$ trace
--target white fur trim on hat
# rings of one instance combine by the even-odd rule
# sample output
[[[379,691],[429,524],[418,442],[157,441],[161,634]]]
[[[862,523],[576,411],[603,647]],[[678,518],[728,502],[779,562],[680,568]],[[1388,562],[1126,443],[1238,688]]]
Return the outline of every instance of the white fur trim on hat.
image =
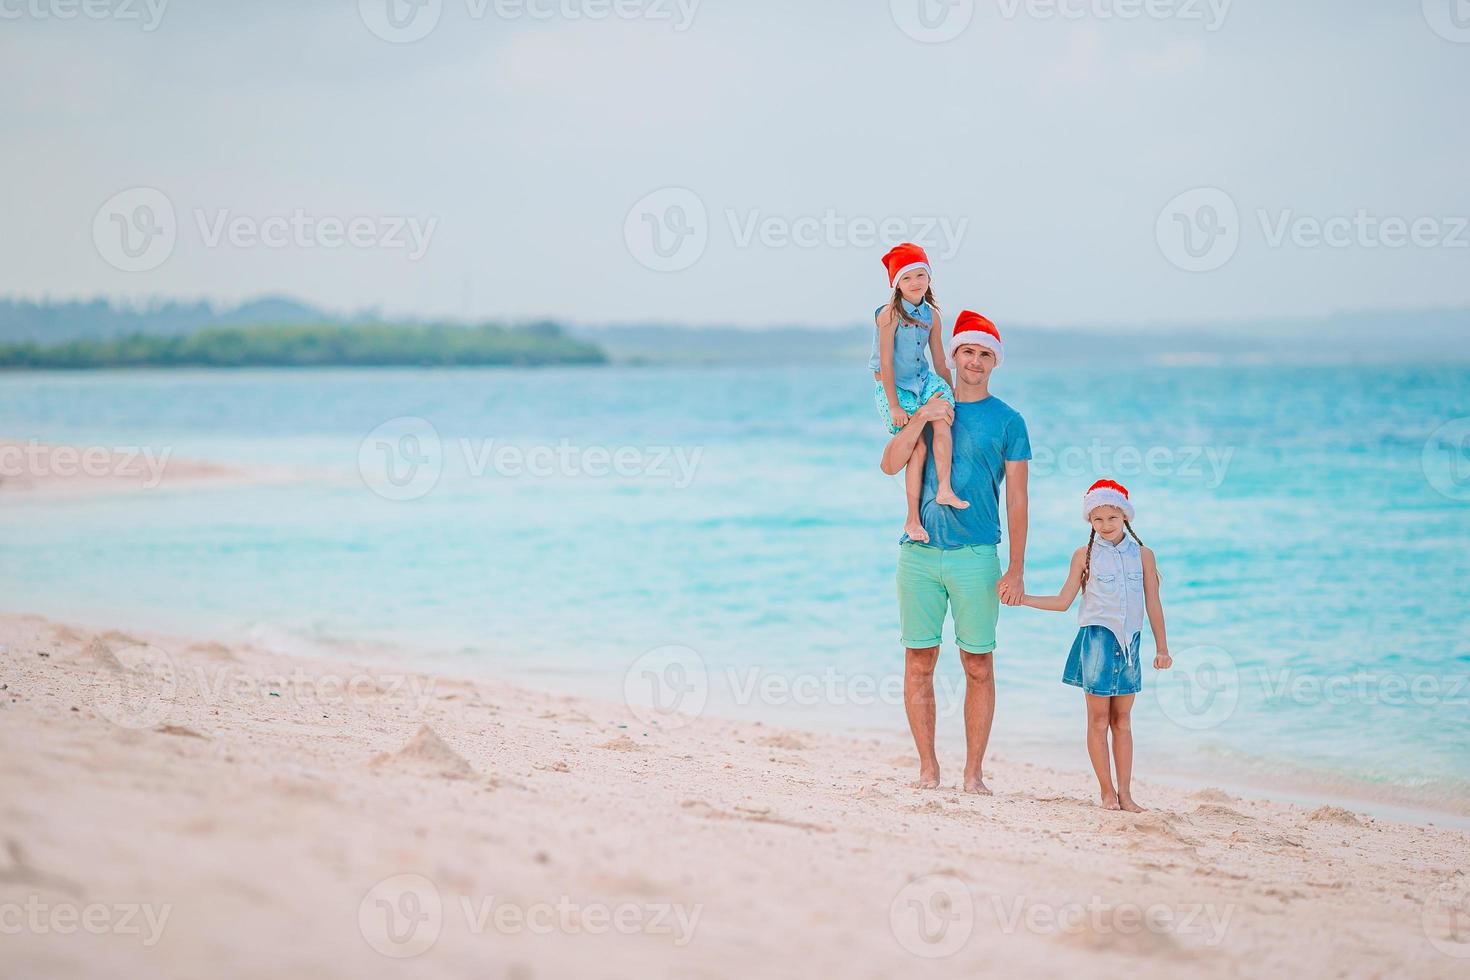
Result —
[[[1135,512],[1129,498],[1117,490],[1110,487],[1100,487],[1085,494],[1083,506],[1084,521],[1090,521],[1092,511],[1100,507],[1107,506],[1116,507],[1122,511],[1125,517],[1130,523],[1134,520]]]
[[[959,346],[966,345],[976,345],[984,347],[990,350],[995,354],[997,368],[1004,362],[1004,343],[987,332],[976,330],[970,330],[952,335],[946,353],[946,362],[951,369],[955,368],[954,353]]]
[[[933,276],[931,268],[927,262],[914,262],[902,267],[898,271],[892,278],[891,287],[897,288],[899,282],[906,273],[917,269],[921,269],[927,273],[932,280]]]

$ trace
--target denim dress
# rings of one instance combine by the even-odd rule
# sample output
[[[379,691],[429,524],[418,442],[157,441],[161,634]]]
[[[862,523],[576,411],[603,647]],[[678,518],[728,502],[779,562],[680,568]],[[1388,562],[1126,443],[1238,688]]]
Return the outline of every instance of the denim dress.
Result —
[[[934,318],[932,309],[926,301],[915,305],[901,298],[905,312],[920,322],[916,325],[900,320],[895,332],[893,358],[895,394],[903,411],[912,414],[937,393],[953,406],[954,397],[949,385],[931,369],[928,354]],[[892,434],[898,431],[890,413],[887,394],[879,378],[875,388],[875,400],[880,417]],[[868,367],[876,375],[881,373],[880,333],[876,325],[876,319],[883,307],[875,309],[875,331]]]
[[[1087,693],[1099,696],[1118,696],[1138,693],[1142,689],[1139,651],[1144,614],[1143,570],[1140,546],[1127,534],[1117,546],[1099,537],[1093,541],[1088,584],[1083,593],[1079,613],[1079,631],[1071,648],[1062,679],[1064,683],[1083,688]]]

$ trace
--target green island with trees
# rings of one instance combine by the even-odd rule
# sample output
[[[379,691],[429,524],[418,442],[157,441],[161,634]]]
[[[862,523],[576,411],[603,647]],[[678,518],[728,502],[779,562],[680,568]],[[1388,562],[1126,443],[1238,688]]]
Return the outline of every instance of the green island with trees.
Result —
[[[482,365],[519,366],[590,365],[608,363],[607,354],[596,344],[570,337],[554,322],[542,322],[518,326],[380,323],[210,327],[182,335],[131,333],[124,336],[75,339],[48,345],[30,341],[0,346],[0,369],[92,369],[126,367],[315,367],[338,366],[459,366]]]

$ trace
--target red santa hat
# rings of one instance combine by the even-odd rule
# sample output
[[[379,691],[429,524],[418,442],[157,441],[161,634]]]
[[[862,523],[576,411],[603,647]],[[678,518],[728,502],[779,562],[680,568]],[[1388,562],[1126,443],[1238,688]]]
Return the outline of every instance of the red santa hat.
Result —
[[[1004,346],[998,329],[991,320],[973,311],[965,310],[958,315],[955,321],[952,335],[948,344],[946,360],[950,368],[954,368],[954,352],[961,345],[978,345],[991,350],[995,355],[997,367],[1004,361]]]
[[[893,248],[883,256],[882,261],[888,272],[890,288],[895,288],[904,274],[915,269],[922,269],[932,277],[932,272],[927,255],[921,247],[912,243],[901,243]]]
[[[1103,479],[1095,482],[1084,496],[1083,512],[1085,521],[1090,521],[1093,510],[1105,506],[1117,507],[1123,512],[1125,519],[1131,523],[1135,515],[1126,486],[1111,480]]]

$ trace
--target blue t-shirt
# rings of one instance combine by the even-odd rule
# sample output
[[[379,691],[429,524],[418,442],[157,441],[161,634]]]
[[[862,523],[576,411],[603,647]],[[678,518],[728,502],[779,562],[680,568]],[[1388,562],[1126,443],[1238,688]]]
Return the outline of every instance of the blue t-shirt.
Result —
[[[930,545],[948,550],[973,545],[994,545],[1000,543],[999,496],[1007,461],[1029,460],[1032,456],[1027,428],[1022,416],[999,398],[991,396],[979,401],[956,403],[952,430],[953,452],[951,483],[957,495],[971,505],[963,510],[936,504],[937,480],[932,449],[932,426],[927,426],[923,437],[930,450],[926,457],[920,505],[920,520],[930,537]],[[910,541],[905,533],[900,542]]]

